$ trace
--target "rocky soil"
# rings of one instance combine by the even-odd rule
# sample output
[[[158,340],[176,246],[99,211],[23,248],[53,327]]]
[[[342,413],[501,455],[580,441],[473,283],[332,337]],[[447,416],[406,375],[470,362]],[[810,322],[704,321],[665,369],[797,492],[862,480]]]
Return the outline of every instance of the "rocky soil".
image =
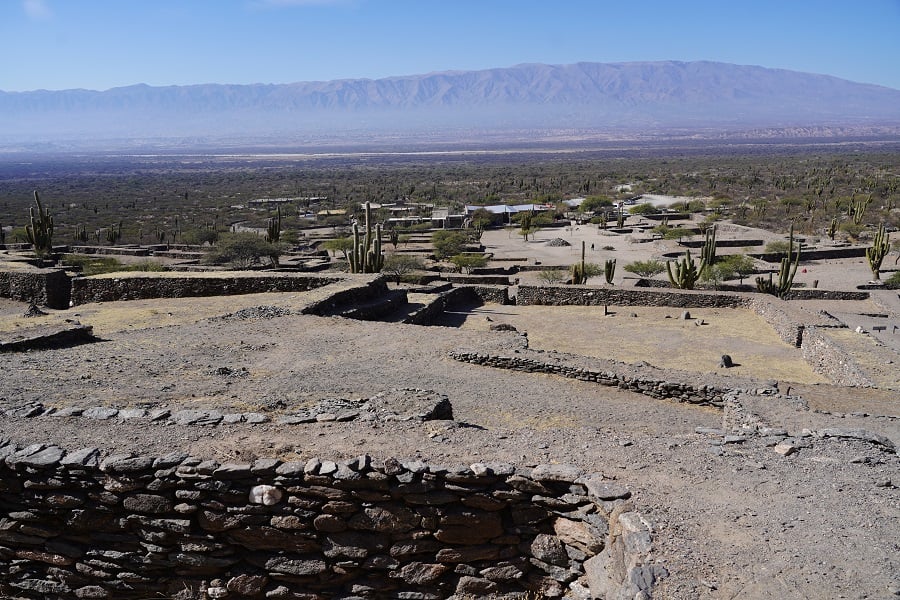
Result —
[[[71,449],[97,446],[107,454],[132,450],[161,455],[180,448],[199,457],[228,461],[267,457],[345,459],[362,454],[456,465],[490,460],[525,465],[568,462],[615,479],[632,490],[635,507],[651,519],[655,535],[650,560],[665,564],[671,574],[656,588],[656,598],[885,598],[900,594],[900,461],[892,444],[900,441],[900,399],[892,393],[817,385],[814,411],[800,395],[744,395],[727,404],[725,411],[652,398],[594,384],[551,376],[498,370],[456,362],[447,353],[462,348],[501,355],[524,349],[525,338],[518,333],[374,323],[299,315],[273,295],[257,309],[233,298],[221,298],[220,317],[158,327],[106,329],[101,341],[71,347],[0,354],[0,434],[21,442],[40,441]],[[454,417],[422,422],[386,419],[337,419],[339,410],[368,403],[382,412],[397,388],[430,390],[449,399]],[[151,420],[151,412],[188,410],[220,412],[218,419]],[[71,416],[25,416],[36,401]],[[322,405],[335,407],[329,418],[289,419]],[[849,410],[857,393],[866,396],[865,410]],[[230,421],[222,415],[241,413],[265,417]],[[128,409],[111,416],[109,411],[79,411],[93,407]],[[28,306],[2,305],[7,315]],[[160,300],[160,314],[172,316]]]

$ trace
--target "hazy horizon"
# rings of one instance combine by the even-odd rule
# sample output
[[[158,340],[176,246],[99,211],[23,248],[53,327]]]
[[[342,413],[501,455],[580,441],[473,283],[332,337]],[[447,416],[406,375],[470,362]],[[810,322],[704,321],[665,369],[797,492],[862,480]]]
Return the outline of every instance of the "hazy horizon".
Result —
[[[452,3],[425,3],[412,0],[226,0],[186,3],[175,0],[158,0],[152,3],[125,3],[112,0],[86,0],[75,3],[58,0],[12,0],[0,4],[0,51],[9,58],[0,74],[0,91],[13,92],[44,90],[105,90],[136,85],[160,86],[278,84],[356,79],[379,79],[456,71],[475,71],[533,63],[563,65],[582,62],[623,63],[667,61],[711,61],[825,75],[900,91],[900,73],[893,62],[900,53],[900,3],[892,0],[873,0],[857,6],[842,2],[788,3],[765,0],[748,5],[699,0],[671,3],[659,0],[616,4],[578,0],[553,5],[537,0],[460,1]]]

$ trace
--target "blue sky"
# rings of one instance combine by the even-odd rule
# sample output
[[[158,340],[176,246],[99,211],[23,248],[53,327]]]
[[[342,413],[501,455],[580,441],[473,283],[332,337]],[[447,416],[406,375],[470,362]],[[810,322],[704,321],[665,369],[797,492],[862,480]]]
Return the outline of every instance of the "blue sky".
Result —
[[[416,74],[436,71],[481,69],[533,62],[553,64],[666,60],[710,60],[819,73],[900,89],[900,0],[718,0],[714,1],[496,0],[0,0],[0,91],[82,88],[101,90],[130,84],[181,85],[196,83],[275,83]]]

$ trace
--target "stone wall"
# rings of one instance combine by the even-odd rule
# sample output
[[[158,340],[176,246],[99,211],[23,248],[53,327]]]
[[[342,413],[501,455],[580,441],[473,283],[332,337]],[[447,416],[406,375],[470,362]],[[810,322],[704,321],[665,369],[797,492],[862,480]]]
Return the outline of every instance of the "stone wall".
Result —
[[[667,399],[699,405],[706,405],[721,408],[724,404],[724,397],[731,391],[727,388],[704,384],[696,384],[659,379],[639,375],[631,376],[612,370],[596,370],[577,365],[571,365],[517,356],[500,356],[477,352],[459,351],[450,351],[450,357],[461,362],[496,368],[532,373],[542,373],[610,386],[660,399]]]
[[[211,274],[207,273],[194,275],[158,273],[148,274],[123,274],[117,277],[101,276],[72,279],[72,304],[77,305],[92,302],[145,299],[216,296],[271,292],[291,292],[306,291],[336,282],[342,278],[306,274],[298,275],[263,273],[237,273]]]
[[[721,292],[717,293],[686,290],[669,290],[664,292],[597,286],[533,286],[519,285],[515,303],[522,305],[603,305],[630,306],[664,306],[688,308],[733,308],[743,306],[746,299],[741,295]]]
[[[486,303],[509,304],[508,288],[504,286],[458,286],[436,296],[433,301],[404,320],[404,323],[418,325],[431,325],[439,321],[444,313],[453,306],[465,303]]]
[[[69,252],[77,254],[102,255],[136,256],[141,257],[149,257],[151,252],[149,248],[145,247],[109,246],[73,246],[69,248]]]
[[[812,326],[805,329],[803,333],[803,342],[800,347],[803,357],[812,367],[815,371],[825,376],[835,384],[847,386],[869,386],[874,384],[853,360],[851,355],[825,333],[825,328]]]
[[[39,269],[35,268],[26,270],[0,271],[0,296],[22,302],[34,302],[39,305],[57,309],[63,309],[68,308],[70,300],[70,279],[62,269]]]
[[[221,464],[175,453],[158,458],[125,454],[103,457],[94,447],[70,452],[40,443],[21,447],[5,438],[0,441],[0,595],[27,598],[295,598],[312,599],[337,597],[438,599],[457,594],[475,597],[529,591],[541,597],[558,597],[577,589],[582,597],[645,593],[655,577],[666,575],[663,566],[642,564],[651,542],[645,519],[631,510],[627,488],[566,465],[543,465],[529,470],[502,463],[448,468],[387,458],[382,463],[365,455],[339,463],[315,458],[303,463],[261,458],[251,464]]]

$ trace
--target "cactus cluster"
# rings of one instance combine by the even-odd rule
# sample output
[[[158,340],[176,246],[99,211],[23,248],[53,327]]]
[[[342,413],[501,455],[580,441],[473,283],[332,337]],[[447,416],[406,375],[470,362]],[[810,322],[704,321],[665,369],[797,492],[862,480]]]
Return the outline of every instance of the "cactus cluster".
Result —
[[[49,209],[44,209],[39,198],[38,192],[34,190],[34,197],[37,208],[37,216],[33,207],[29,207],[30,224],[25,227],[27,241],[31,244],[34,251],[38,256],[42,256],[51,253],[52,249],[52,237],[54,228],[53,219],[49,212]]]
[[[585,260],[585,242],[582,240],[581,261],[572,265],[571,270],[571,283],[575,285],[581,285],[587,282],[588,277]]]
[[[282,217],[280,207],[278,207],[276,211],[276,216],[268,219],[267,224],[266,241],[269,243],[276,243],[280,240]]]
[[[799,264],[801,253],[801,245],[798,241],[796,254],[793,253],[794,243],[794,228],[792,224],[790,230],[788,251],[781,262],[777,283],[773,281],[773,274],[770,273],[768,279],[761,277],[756,277],[756,283],[758,291],[778,296],[779,298],[783,298],[790,291],[797,268]]]
[[[890,250],[889,234],[886,232],[884,223],[881,223],[874,238],[872,247],[866,249],[866,257],[873,275],[876,280],[880,280],[880,269],[883,260]]]
[[[605,279],[608,284],[612,285],[616,267],[616,259],[606,259],[604,266],[604,273]]]
[[[365,234],[361,236],[358,223],[353,224],[353,245],[348,254],[351,273],[379,273],[384,265],[384,256],[381,249],[382,241],[382,234],[381,225],[377,224],[373,231],[370,204],[367,200],[365,204]]]
[[[74,240],[83,243],[87,243],[89,239],[89,235],[87,231],[85,226],[81,225],[75,226]]]
[[[852,199],[848,206],[848,214],[852,219],[853,223],[857,225],[861,224],[865,212],[872,200],[872,195],[868,194],[864,199],[860,200]]]
[[[120,220],[118,226],[114,225],[106,229],[106,240],[110,245],[114,245],[121,239],[122,235],[122,223]]]
[[[624,227],[625,219],[624,210],[620,204],[617,215],[617,222],[616,227],[620,229]]]
[[[686,249],[685,257],[679,261],[675,261],[675,270],[673,274],[672,261],[666,262],[666,267],[669,279],[673,286],[680,289],[694,289],[695,285],[706,265],[702,259],[699,268],[690,255],[690,249]]]

